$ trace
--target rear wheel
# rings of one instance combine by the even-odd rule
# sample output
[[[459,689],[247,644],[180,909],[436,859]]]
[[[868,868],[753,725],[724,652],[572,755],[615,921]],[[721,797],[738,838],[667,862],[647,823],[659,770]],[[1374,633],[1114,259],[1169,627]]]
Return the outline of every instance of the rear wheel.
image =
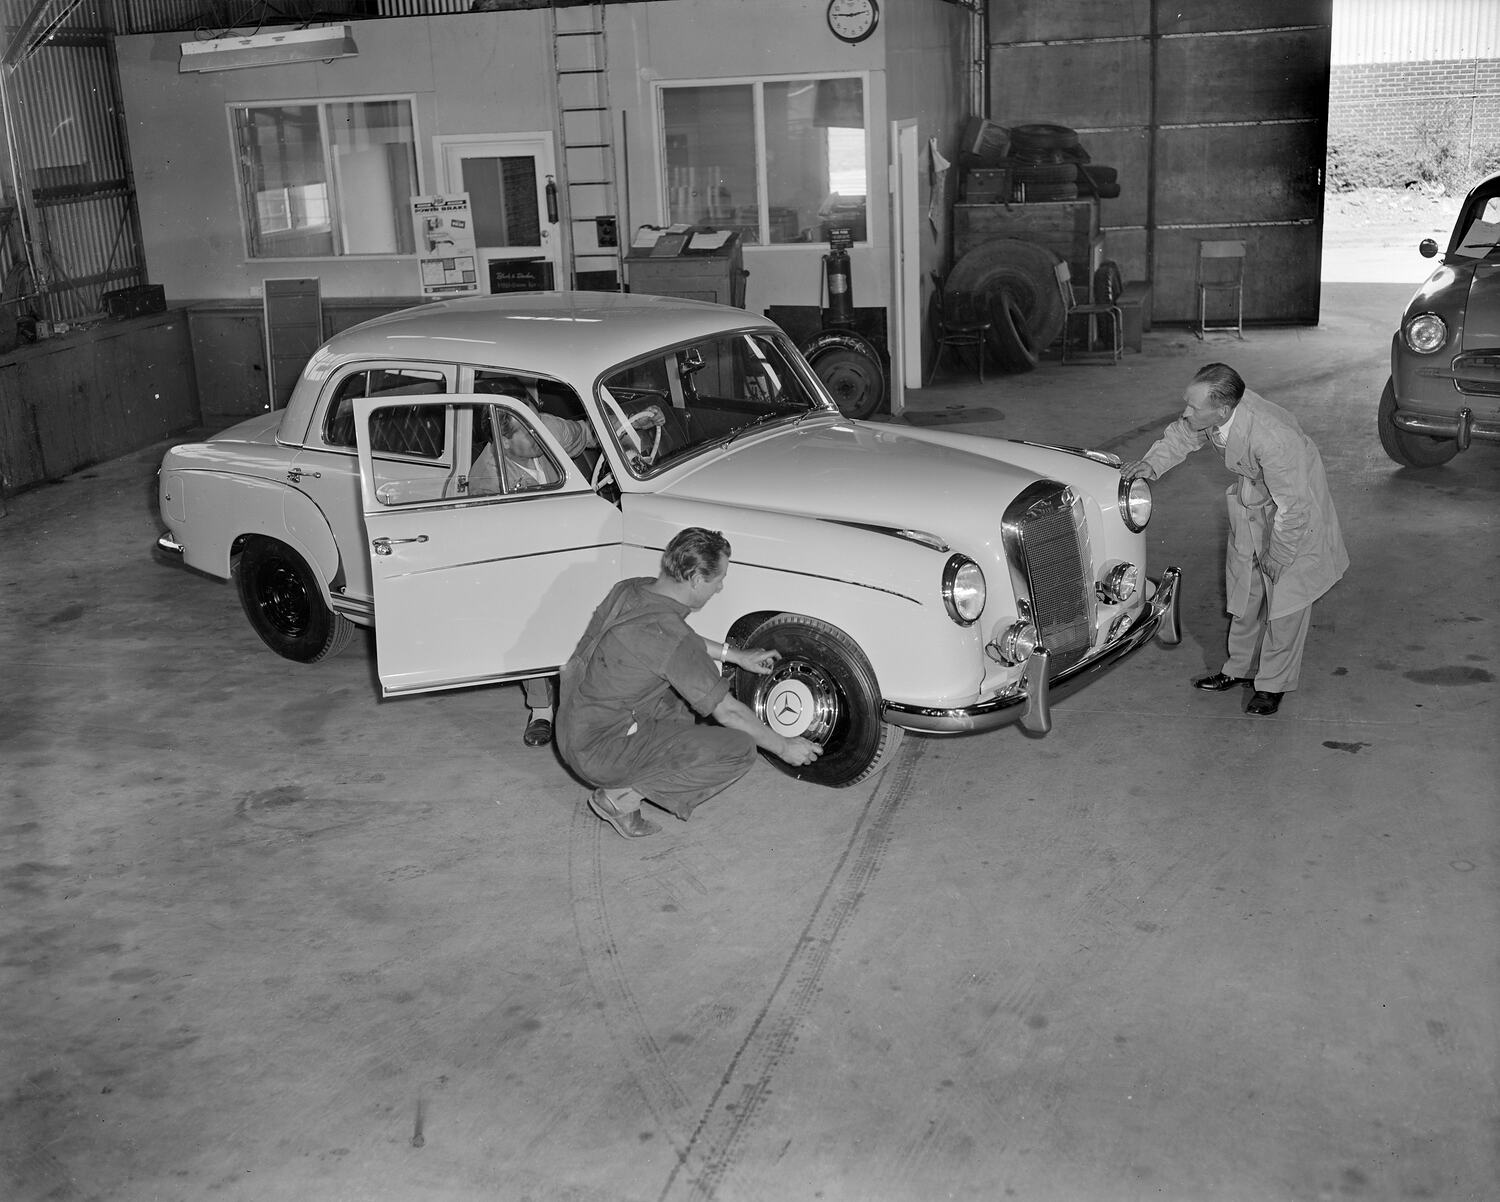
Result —
[[[1396,400],[1392,381],[1388,379],[1381,397],[1378,412],[1378,430],[1381,443],[1389,458],[1403,466],[1414,468],[1425,468],[1438,466],[1453,458],[1458,452],[1457,442],[1453,440],[1416,435],[1401,429],[1395,425]]]
[[[740,669],[736,674],[735,695],[766,724],[786,737],[803,737],[822,746],[822,756],[807,766],[795,767],[769,755],[770,762],[794,777],[830,787],[845,787],[863,781],[883,767],[900,742],[904,731],[880,720],[881,695],[872,667],[856,644],[840,630],[814,618],[780,614],[757,627],[744,641],[747,647],[779,651],[780,657],[772,673],[762,676]]]
[[[297,662],[314,663],[335,654],[348,644],[356,628],[347,618],[332,611],[325,602],[321,583],[299,554],[280,541],[260,536],[248,540],[241,552],[235,573],[236,585],[245,614],[258,635],[276,653]]]

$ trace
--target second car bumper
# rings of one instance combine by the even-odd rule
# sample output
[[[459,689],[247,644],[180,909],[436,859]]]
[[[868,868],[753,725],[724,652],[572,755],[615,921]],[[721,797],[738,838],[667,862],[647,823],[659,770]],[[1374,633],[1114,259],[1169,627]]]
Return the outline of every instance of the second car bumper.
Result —
[[[1151,600],[1136,622],[1112,645],[1053,678],[1049,678],[1047,651],[1036,651],[1028,665],[1025,691],[960,708],[939,709],[887,703],[884,708],[884,720],[904,729],[926,734],[956,734],[984,732],[1017,722],[1036,733],[1044,733],[1051,728],[1050,703],[1077,690],[1155,638],[1170,646],[1180,642],[1180,568],[1167,567]]]
[[[1472,441],[1500,442],[1500,421],[1476,419],[1469,408],[1464,408],[1458,414],[1438,416],[1397,410],[1391,419],[1399,429],[1414,434],[1454,440],[1460,450],[1468,449]]]

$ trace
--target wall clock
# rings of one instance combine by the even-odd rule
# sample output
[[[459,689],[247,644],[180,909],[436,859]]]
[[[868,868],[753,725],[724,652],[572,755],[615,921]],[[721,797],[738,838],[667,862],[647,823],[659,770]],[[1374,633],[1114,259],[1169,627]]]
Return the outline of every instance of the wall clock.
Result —
[[[827,21],[831,32],[842,41],[852,44],[866,40],[874,31],[879,21],[879,8],[876,0],[830,0],[827,10]]]

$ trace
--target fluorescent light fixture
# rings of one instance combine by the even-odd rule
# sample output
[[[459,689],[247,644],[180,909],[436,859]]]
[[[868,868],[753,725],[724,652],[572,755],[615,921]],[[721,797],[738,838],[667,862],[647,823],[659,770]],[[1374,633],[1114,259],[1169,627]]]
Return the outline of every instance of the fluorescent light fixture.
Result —
[[[325,27],[248,35],[181,43],[179,73],[208,72],[297,63],[323,61],[354,56],[358,53],[348,25],[334,25]]]

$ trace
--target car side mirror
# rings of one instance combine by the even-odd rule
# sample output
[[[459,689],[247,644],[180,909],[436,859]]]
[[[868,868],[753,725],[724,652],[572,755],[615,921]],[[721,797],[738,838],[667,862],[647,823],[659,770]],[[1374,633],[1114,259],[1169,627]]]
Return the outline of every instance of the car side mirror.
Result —
[[[1426,238],[1421,241],[1418,248],[1421,255],[1426,258],[1434,258],[1438,253],[1438,246],[1434,239],[1430,238]]]

